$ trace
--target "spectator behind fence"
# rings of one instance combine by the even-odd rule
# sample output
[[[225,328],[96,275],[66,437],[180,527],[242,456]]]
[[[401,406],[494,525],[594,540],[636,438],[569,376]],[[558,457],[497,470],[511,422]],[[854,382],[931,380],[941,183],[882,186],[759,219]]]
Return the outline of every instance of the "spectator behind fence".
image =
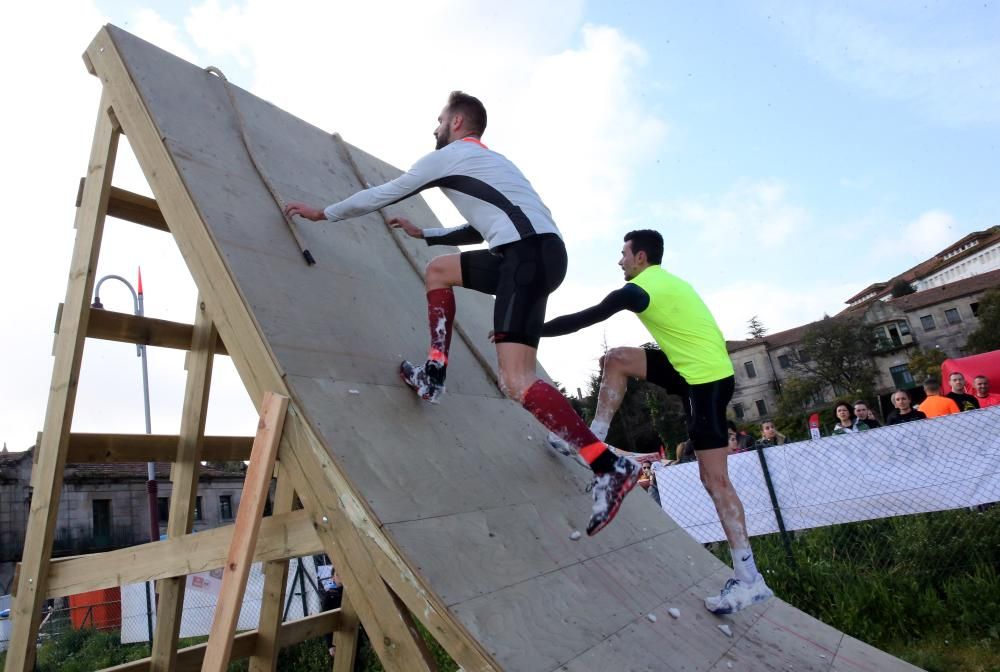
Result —
[[[887,417],[887,425],[893,425],[918,420],[926,419],[926,415],[920,411],[912,408],[912,403],[910,395],[908,391],[899,388],[892,396],[892,401],[895,408]]]
[[[768,420],[763,422],[761,425],[762,438],[758,440],[756,445],[762,447],[766,447],[783,445],[788,442],[787,438],[782,434],[777,431],[773,422]]]
[[[728,448],[730,453],[737,453],[744,452],[752,448],[755,442],[751,436],[744,432],[739,431],[732,420],[727,421],[728,431]]]
[[[679,464],[691,462],[696,460],[696,452],[694,449],[693,441],[687,439],[686,441],[679,443],[676,448],[675,460],[674,460],[673,464]]]
[[[1000,405],[1000,394],[990,392],[990,386],[988,378],[984,375],[979,374],[974,379],[974,384],[975,394],[980,408],[985,408],[996,405]]]
[[[866,425],[868,429],[874,429],[882,426],[881,424],[876,418],[873,412],[864,400],[858,400],[854,402],[854,412],[857,419]]]
[[[952,372],[949,377],[949,383],[951,390],[945,396],[953,400],[956,404],[960,412],[970,410],[979,409],[980,405],[976,397],[965,392],[965,388],[966,382],[963,374],[959,372]]]
[[[857,418],[854,414],[851,404],[845,401],[837,401],[835,408],[835,413],[837,420],[832,433],[835,435],[851,433],[868,430],[869,426],[863,421]]]
[[[960,412],[958,406],[955,401],[940,394],[941,389],[939,380],[932,378],[927,378],[923,384],[924,391],[927,396],[918,408],[928,418],[933,418]]]

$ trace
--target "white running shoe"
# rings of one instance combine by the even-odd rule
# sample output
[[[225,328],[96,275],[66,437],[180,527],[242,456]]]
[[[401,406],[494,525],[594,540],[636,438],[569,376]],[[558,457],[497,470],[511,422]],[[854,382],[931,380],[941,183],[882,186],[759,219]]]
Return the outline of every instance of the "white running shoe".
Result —
[[[763,576],[759,575],[753,583],[746,583],[734,578],[728,580],[718,596],[707,596],[704,601],[706,608],[714,614],[721,615],[734,613],[752,605],[763,602],[774,596],[773,591],[766,585]]]

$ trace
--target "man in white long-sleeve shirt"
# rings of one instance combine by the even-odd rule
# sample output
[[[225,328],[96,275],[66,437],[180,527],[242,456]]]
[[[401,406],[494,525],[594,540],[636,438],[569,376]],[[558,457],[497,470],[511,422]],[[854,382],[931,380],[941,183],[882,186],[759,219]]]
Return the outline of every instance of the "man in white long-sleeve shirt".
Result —
[[[433,187],[439,187],[468,221],[460,227],[422,229],[403,217],[392,218],[389,224],[431,244],[461,245],[487,242],[489,249],[442,255],[429,262],[425,274],[431,347],[423,365],[403,361],[400,367],[401,378],[424,399],[435,403],[443,393],[455,308],[453,286],[495,295],[494,334],[500,368],[500,385],[504,393],[532,413],[541,423],[572,445],[594,471],[593,512],[586,531],[592,535],[609,523],[639,478],[640,465],[625,457],[617,457],[591,431],[557,390],[536,376],[536,359],[548,295],[560,285],[566,273],[567,256],[561,235],[549,211],[526,178],[514,164],[480,142],[487,121],[485,108],[477,98],[458,91],[452,92],[435,128],[436,150],[418,160],[409,171],[390,182],[358,192],[347,199],[320,209],[301,203],[289,203],[285,213],[316,221],[338,221],[364,215]]]

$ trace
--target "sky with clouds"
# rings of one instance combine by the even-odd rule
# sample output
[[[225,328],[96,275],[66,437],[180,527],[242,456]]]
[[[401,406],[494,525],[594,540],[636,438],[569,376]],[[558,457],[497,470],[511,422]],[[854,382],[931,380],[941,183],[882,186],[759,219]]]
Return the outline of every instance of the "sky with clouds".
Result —
[[[491,121],[484,141],[519,164],[552,210],[567,240],[571,267],[566,282],[550,301],[550,316],[588,306],[622,283],[618,262],[622,234],[633,228],[657,228],[667,239],[664,264],[702,292],[728,339],[745,338],[747,320],[756,314],[773,333],[839,311],[847,298],[872,282],[900,272],[969,232],[996,225],[1000,202],[1000,9],[995,2],[726,2],[703,6],[689,2],[376,1],[353,3],[312,0],[168,2],[66,0],[5,5],[0,11],[0,34],[8,52],[0,187],[7,218],[0,227],[0,256],[7,316],[0,331],[0,439],[12,450],[27,449],[42,426],[51,372],[54,319],[66,288],[78,180],[85,172],[100,88],[79,57],[102,24],[111,22],[199,65],[217,65],[236,84],[404,169],[434,145],[431,130],[448,90],[464,89],[485,100]],[[198,295],[169,236],[109,219],[98,272],[133,277],[142,266],[147,315],[190,323]],[[143,432],[140,368],[133,345],[87,342],[73,431]],[[552,376],[573,390],[585,384],[604,345],[637,345],[649,339],[634,316],[624,314],[577,334],[541,344],[540,359]],[[183,353],[149,349],[153,432],[177,433],[184,380]],[[232,367],[223,357],[216,366],[207,432],[250,435],[257,423]],[[114,184],[141,193],[150,192],[123,138]],[[132,299],[124,286],[109,280],[101,291],[106,307],[128,312]],[[443,196],[427,198],[446,225],[461,223]]]

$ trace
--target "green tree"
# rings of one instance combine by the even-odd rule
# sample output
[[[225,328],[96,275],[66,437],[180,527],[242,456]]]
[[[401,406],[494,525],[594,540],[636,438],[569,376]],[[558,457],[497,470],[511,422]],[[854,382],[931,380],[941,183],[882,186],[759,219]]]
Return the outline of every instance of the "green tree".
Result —
[[[791,359],[792,366],[800,376],[816,378],[818,382],[829,386],[838,394],[848,394],[854,396],[870,397],[874,391],[877,369],[871,356],[876,344],[870,327],[858,318],[826,318],[812,324],[805,332],[798,349]]]
[[[786,379],[782,384],[777,411],[778,416],[796,418],[813,410],[821,404],[823,388],[827,385],[817,377],[807,377],[797,376]]]
[[[979,301],[978,317],[979,321],[979,327],[970,336],[966,344],[966,351],[970,354],[978,354],[1000,349],[1000,288],[994,288],[983,294]]]
[[[928,377],[941,378],[941,365],[947,356],[943,351],[936,349],[918,349],[911,354],[908,363],[908,368],[916,383],[920,384]]]
[[[748,322],[748,334],[751,339],[762,339],[767,334],[767,330],[757,315],[753,315]]]
[[[915,293],[916,289],[908,282],[902,279],[898,279],[892,286],[890,291],[893,298],[897,298]]]

